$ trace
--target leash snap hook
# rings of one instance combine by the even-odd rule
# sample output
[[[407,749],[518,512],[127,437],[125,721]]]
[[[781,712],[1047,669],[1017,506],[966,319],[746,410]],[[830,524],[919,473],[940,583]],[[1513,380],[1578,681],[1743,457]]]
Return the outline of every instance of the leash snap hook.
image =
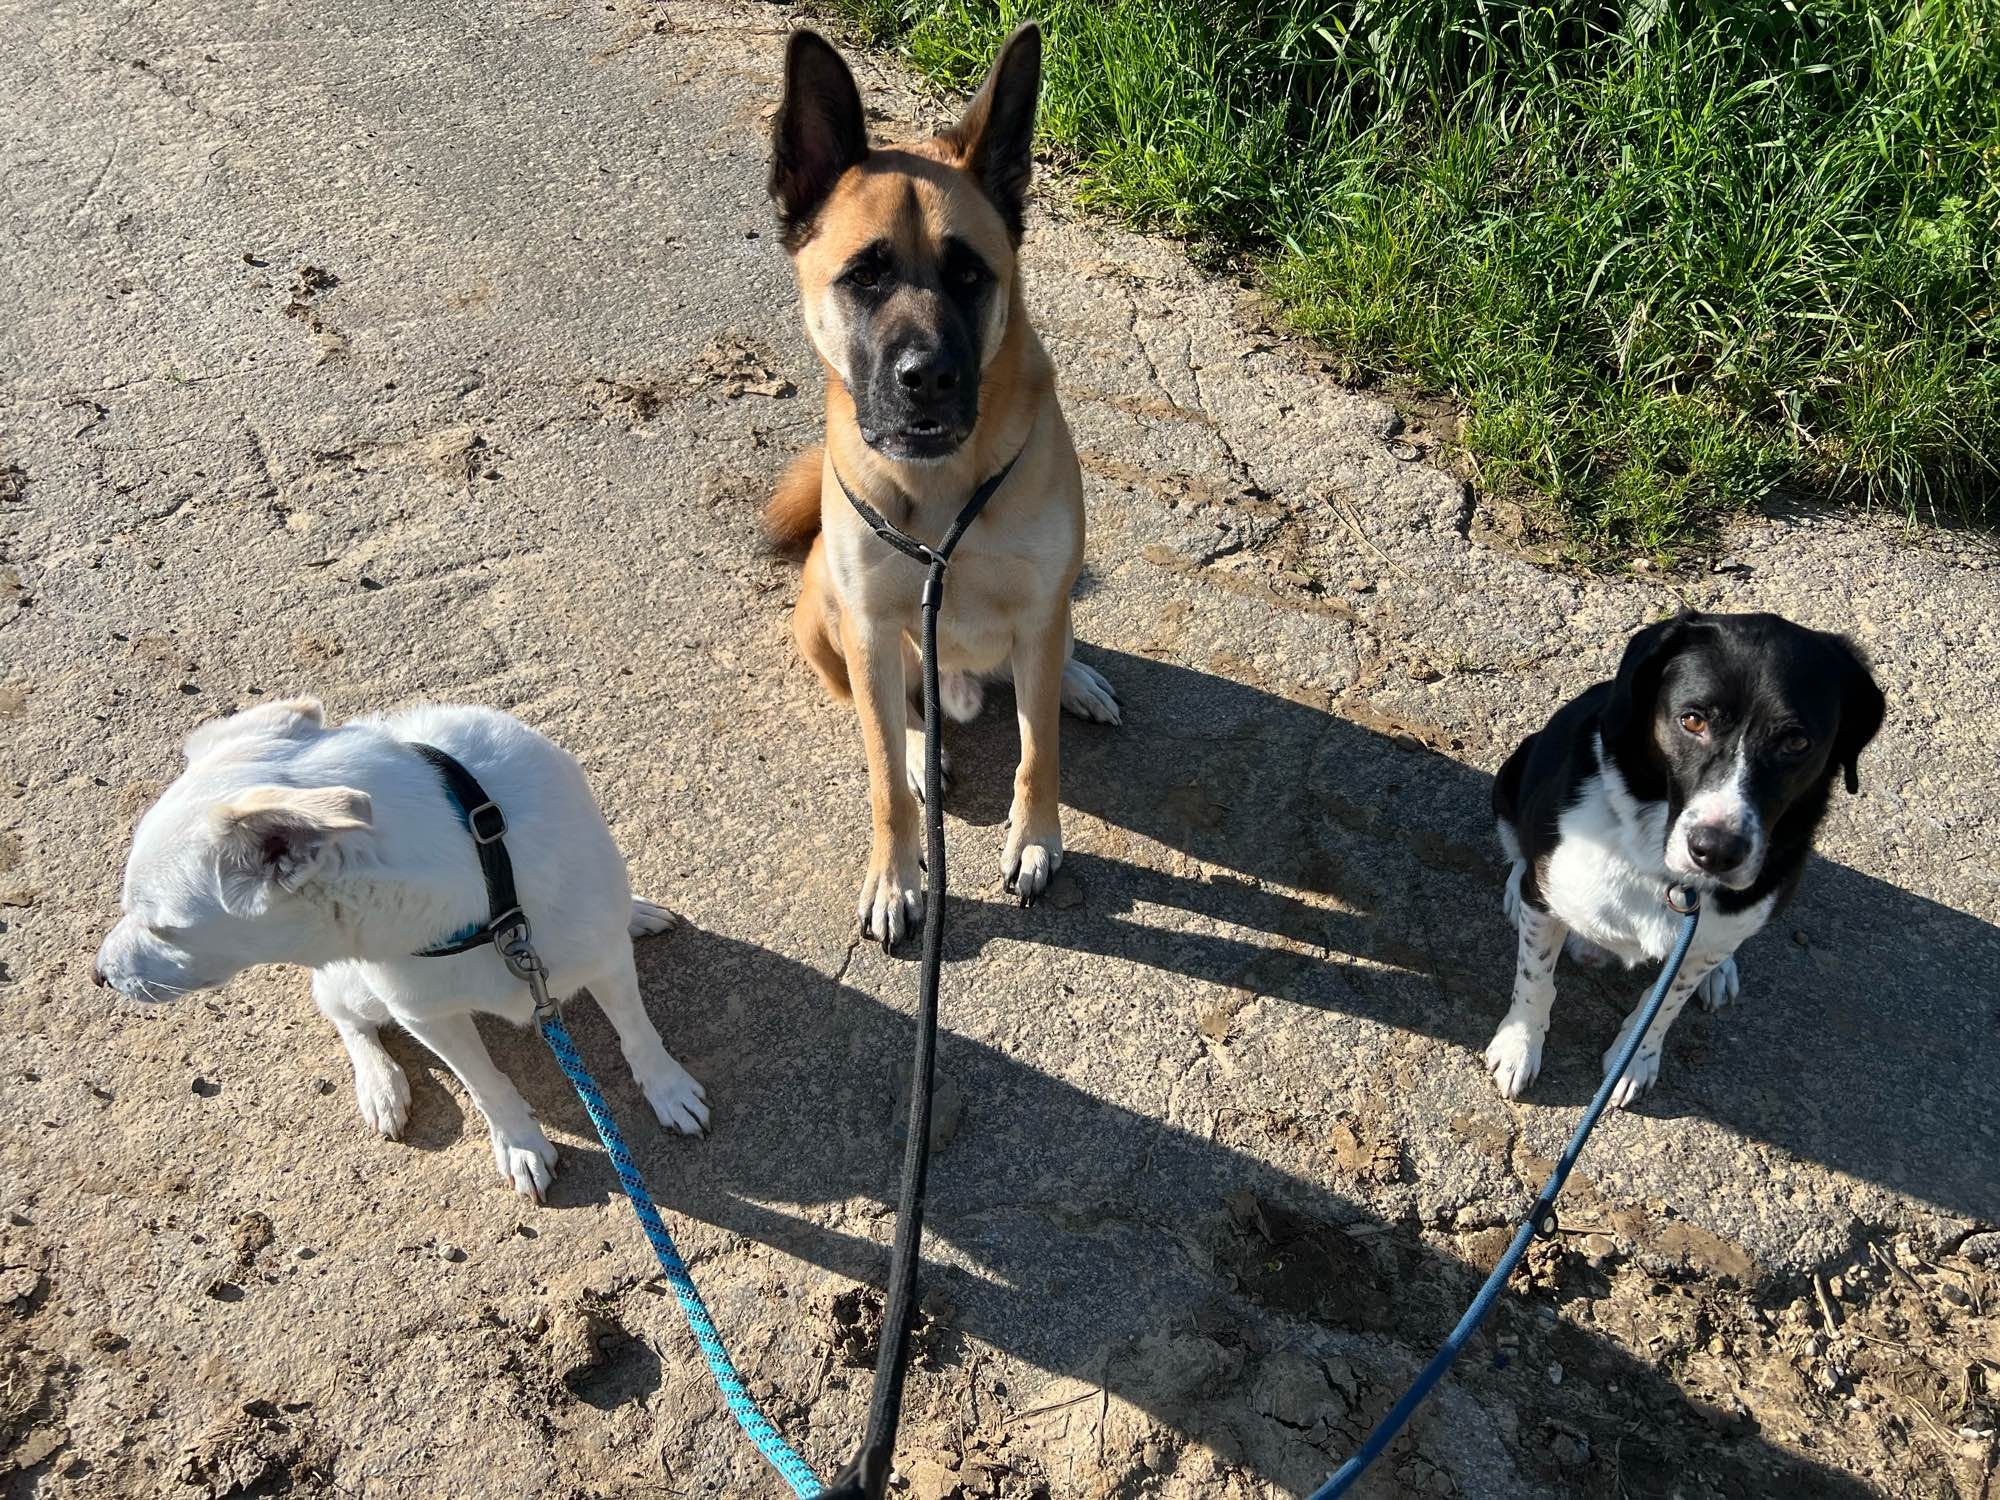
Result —
[[[556,1009],[547,986],[547,969],[532,946],[530,926],[525,916],[517,910],[504,919],[505,924],[494,931],[494,945],[511,975],[527,984],[534,1002],[534,1015],[538,1022],[545,1021],[555,1014]]]
[[[1693,886],[1669,886],[1666,891],[1664,899],[1669,908],[1677,914],[1685,916],[1695,914],[1700,908],[1700,894]]]

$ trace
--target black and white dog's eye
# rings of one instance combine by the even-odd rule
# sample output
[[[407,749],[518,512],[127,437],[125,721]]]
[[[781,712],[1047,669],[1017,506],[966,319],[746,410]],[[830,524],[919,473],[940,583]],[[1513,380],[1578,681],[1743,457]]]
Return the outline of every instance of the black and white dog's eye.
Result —
[[[1680,716],[1679,722],[1684,731],[1692,735],[1701,735],[1709,728],[1708,717],[1697,711],[1687,711]]]
[[[1805,754],[1811,748],[1811,740],[1803,733],[1794,732],[1785,736],[1780,743],[1781,750],[1787,755],[1796,756]]]

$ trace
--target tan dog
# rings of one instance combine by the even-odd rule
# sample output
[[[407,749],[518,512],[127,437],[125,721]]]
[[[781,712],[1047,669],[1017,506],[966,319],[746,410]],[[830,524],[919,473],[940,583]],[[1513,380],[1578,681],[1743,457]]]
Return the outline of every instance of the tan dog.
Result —
[[[1060,864],[1059,711],[1117,724],[1120,705],[1106,680],[1072,657],[1069,599],[1082,560],[1084,521],[1079,463],[1054,391],[1052,367],[1024,312],[1017,262],[1040,77],[1040,31],[1027,24],[1008,40],[981,90],[957,125],[932,141],[872,150],[850,70],[824,39],[803,30],[790,39],[769,184],[800,284],[807,331],[827,373],[827,444],[801,455],[778,485],[766,521],[780,544],[811,545],[793,621],[797,644],[831,693],[856,702],[870,775],[874,843],[858,906],[863,932],[893,947],[923,913],[918,818],[923,739],[916,635],[925,568],[882,542],[858,516],[841,486],[923,542],[938,542],[977,485],[1014,465],[952,557],[938,631],[941,708],[961,723],[979,713],[986,680],[1013,679],[1022,747],[1001,868],[1008,889],[1030,904]]]

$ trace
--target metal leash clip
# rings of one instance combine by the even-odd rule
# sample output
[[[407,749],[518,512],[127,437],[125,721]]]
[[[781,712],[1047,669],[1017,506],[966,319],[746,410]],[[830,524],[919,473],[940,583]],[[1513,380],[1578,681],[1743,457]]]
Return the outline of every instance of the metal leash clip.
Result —
[[[532,946],[530,926],[524,914],[514,913],[505,927],[495,931],[493,942],[510,973],[528,985],[534,1002],[534,1014],[537,1022],[545,1021],[557,1012],[547,986],[547,969]]]

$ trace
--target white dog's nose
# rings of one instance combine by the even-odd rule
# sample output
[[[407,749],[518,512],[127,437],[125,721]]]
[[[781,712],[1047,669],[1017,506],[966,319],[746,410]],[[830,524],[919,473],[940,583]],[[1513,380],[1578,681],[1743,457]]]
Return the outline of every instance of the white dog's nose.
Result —
[[[108,983],[107,977],[99,966],[93,963],[91,973],[94,985],[99,988],[105,987]]]

